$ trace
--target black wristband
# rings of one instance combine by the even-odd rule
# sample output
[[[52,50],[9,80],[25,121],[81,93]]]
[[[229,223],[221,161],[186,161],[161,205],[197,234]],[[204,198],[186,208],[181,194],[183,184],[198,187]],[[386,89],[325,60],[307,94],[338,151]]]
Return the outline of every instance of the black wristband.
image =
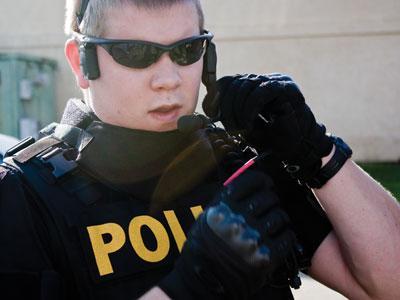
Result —
[[[350,147],[339,137],[331,136],[330,138],[335,146],[335,152],[331,159],[330,159],[326,165],[321,168],[315,177],[305,183],[311,188],[320,188],[340,170],[345,163],[352,155],[352,151]]]

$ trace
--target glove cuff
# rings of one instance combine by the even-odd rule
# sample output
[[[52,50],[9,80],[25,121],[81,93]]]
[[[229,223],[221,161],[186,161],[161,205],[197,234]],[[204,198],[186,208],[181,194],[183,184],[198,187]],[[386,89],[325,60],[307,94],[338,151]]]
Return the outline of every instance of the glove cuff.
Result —
[[[335,150],[334,154],[325,166],[321,168],[317,174],[313,178],[306,182],[307,186],[311,188],[320,188],[327,182],[335,175],[336,175],[345,163],[352,155],[352,150],[340,137],[331,136],[330,138],[335,146]]]
[[[320,153],[316,154],[315,151],[311,151],[304,155],[301,160],[297,159],[295,163],[287,162],[289,163],[284,163],[284,167],[287,172],[291,174],[292,177],[298,180],[303,184],[311,188],[319,188],[321,187],[338,172],[347,160],[352,154],[352,150],[341,138],[333,136],[326,136],[326,139],[329,139],[329,143],[331,144],[330,149],[335,145],[335,153],[326,165],[321,168],[322,164],[322,158]],[[323,152],[326,157],[331,151],[332,150]]]
[[[324,146],[317,149],[314,144],[310,141],[306,139],[302,140],[297,148],[298,150],[296,154],[290,158],[282,161],[285,170],[294,178],[298,180],[302,183],[306,183],[317,175],[322,165],[322,157],[327,156],[332,149],[333,143],[328,136],[323,136],[323,144]]]

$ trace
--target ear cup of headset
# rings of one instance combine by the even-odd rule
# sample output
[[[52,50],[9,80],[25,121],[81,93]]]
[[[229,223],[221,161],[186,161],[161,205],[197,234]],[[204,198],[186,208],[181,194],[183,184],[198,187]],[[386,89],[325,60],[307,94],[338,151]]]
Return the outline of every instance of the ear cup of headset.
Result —
[[[209,42],[203,60],[203,68],[202,81],[206,86],[206,87],[216,81],[216,70],[217,60],[216,47],[214,43],[213,42]]]
[[[210,42],[207,47],[205,55],[204,54],[203,64],[202,83],[206,86],[207,94],[203,101],[202,106],[204,111],[206,115],[213,119],[217,118],[218,114],[218,103],[215,102],[216,96],[216,78],[217,58],[216,47],[214,43]]]
[[[83,44],[79,46],[80,59],[80,63],[81,69],[86,79],[90,80],[94,80],[100,77],[100,72],[98,64],[97,50],[96,45],[92,44]]]

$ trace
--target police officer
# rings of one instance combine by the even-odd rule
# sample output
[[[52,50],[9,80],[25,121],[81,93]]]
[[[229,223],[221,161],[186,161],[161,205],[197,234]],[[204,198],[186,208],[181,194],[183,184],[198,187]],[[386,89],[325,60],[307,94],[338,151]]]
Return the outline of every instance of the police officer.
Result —
[[[0,268],[2,291],[11,298],[27,294],[44,299],[125,299],[142,298],[213,299],[240,299],[251,298],[292,299],[289,285],[297,286],[296,271],[311,261],[310,274],[351,298],[395,298],[396,253],[385,251],[399,245],[399,238],[386,239],[398,226],[399,209],[389,195],[350,162],[351,150],[341,139],[327,136],[322,125],[317,124],[299,89],[289,77],[281,75],[237,75],[215,80],[215,56],[211,33],[204,30],[200,4],[197,0],[112,1],[67,1],[67,31],[72,35],[66,44],[66,55],[85,100],[69,100],[60,124],[51,124],[41,131],[42,138],[37,141],[27,139],[7,152],[6,164],[0,170],[0,236],[2,241]],[[207,85],[208,94],[203,107],[211,119],[201,116],[193,116],[201,80]],[[260,156],[253,167],[227,183],[234,171],[256,155]],[[315,200],[310,188],[314,189],[335,230]],[[213,125],[213,120],[221,120],[233,136]],[[371,192],[381,200],[370,199]],[[248,145],[257,149],[258,153],[253,152]],[[367,269],[376,271],[372,277]]]

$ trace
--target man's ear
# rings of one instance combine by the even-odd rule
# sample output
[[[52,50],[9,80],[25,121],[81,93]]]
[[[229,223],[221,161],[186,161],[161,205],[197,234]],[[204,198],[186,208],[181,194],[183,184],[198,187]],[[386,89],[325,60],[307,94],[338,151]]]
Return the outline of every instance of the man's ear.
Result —
[[[76,78],[77,83],[81,89],[87,89],[89,86],[89,80],[86,79],[81,69],[80,64],[79,44],[73,39],[70,39],[66,41],[65,46],[65,54],[69,64]]]

